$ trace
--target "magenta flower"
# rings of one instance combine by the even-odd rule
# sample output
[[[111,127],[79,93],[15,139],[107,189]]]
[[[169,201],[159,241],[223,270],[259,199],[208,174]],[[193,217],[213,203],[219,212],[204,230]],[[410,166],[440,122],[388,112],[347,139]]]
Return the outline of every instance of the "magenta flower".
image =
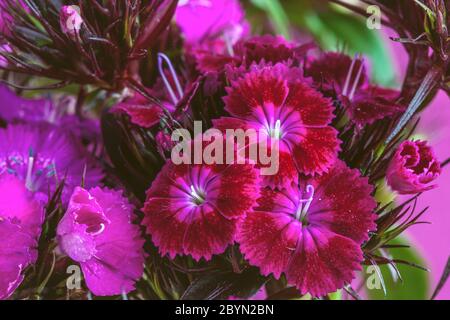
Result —
[[[202,72],[215,72],[222,69],[227,64],[232,62],[236,59],[235,54],[234,47],[239,41],[247,36],[250,28],[244,16],[244,12],[238,0],[185,0],[179,2],[176,14],[176,21],[183,33],[186,40],[186,51],[193,57],[196,62],[198,70]]]
[[[67,211],[57,227],[58,241],[62,251],[75,261],[80,263],[87,286],[92,293],[99,296],[112,296],[133,291],[135,282],[142,276],[144,264],[143,240],[137,225],[132,224],[134,218],[133,207],[120,192],[107,189],[95,188],[88,190],[77,187],[71,197]]]
[[[18,96],[5,85],[0,85],[0,97],[2,101],[0,105],[0,118],[7,122],[18,121],[22,120],[27,122],[42,121],[46,119],[50,119],[50,113],[55,109],[52,101],[48,99],[29,99]]]
[[[440,163],[437,160],[433,150],[425,141],[405,141],[398,147],[389,165],[386,177],[388,183],[393,190],[401,194],[414,194],[432,189],[437,185],[430,185],[441,173]]]
[[[354,277],[354,270],[360,270],[363,259],[361,244],[368,239],[368,232],[375,229],[373,209],[377,206],[371,195],[373,189],[368,183],[367,178],[362,178],[357,170],[350,169],[339,160],[329,172],[320,177],[304,181],[299,188],[294,185],[281,191],[273,191],[267,188],[262,191],[261,197],[258,201],[259,206],[245,217],[239,227],[236,240],[240,245],[241,251],[250,263],[260,268],[261,275],[273,274],[276,279],[285,274],[289,284],[295,285],[304,294],[308,293],[316,297],[335,291],[351,281]]]
[[[0,98],[3,102],[0,106],[0,118],[8,123],[47,123],[52,124],[65,130],[86,141],[100,141],[100,128],[98,119],[81,118],[71,112],[69,106],[69,100],[64,100],[58,103],[46,98],[32,99],[19,96],[12,91],[6,86],[0,84]]]
[[[207,260],[211,259],[212,255],[224,252],[228,245],[234,242],[236,227],[239,219],[252,209],[259,195],[258,189],[259,175],[252,165],[176,165],[169,161],[165,165],[147,192],[147,199],[143,209],[145,216],[143,222],[152,238],[153,243],[158,247],[162,256],[168,254],[172,259],[177,255],[190,255],[196,260],[203,258]]]
[[[61,30],[74,40],[78,39],[81,28],[84,22],[80,14],[80,8],[75,5],[69,5],[65,6],[62,6],[60,10],[60,20]]]
[[[0,299],[5,299],[12,295],[15,290],[20,284],[24,278],[23,272],[27,267],[35,262],[37,258],[37,243],[40,234],[44,216],[40,203],[35,200],[22,181],[10,174],[5,173],[0,175]]]
[[[297,77],[297,70],[280,64],[264,66],[253,68],[235,81],[231,81],[231,87],[227,88],[228,95],[224,99],[226,105],[225,110],[233,117],[223,117],[214,121],[214,126],[222,130],[227,129],[246,129],[251,128],[266,134],[266,139],[279,139],[280,164],[278,174],[264,178],[269,186],[282,186],[298,181],[298,172],[307,175],[321,174],[326,173],[336,159],[340,143],[337,137],[337,132],[330,124],[333,117],[333,107],[331,101],[307,85],[303,79]]]
[[[241,38],[248,28],[247,24],[245,21],[244,12],[238,0],[183,0],[178,2],[178,7],[175,15],[176,21],[188,43],[197,43],[210,38],[223,38],[233,45]]]
[[[24,182],[29,190],[38,193],[45,198],[55,190],[59,182],[65,179],[65,187],[63,191],[62,200],[66,203],[75,186],[81,184],[85,169],[85,186],[97,185],[103,176],[101,170],[96,164],[94,160],[85,150],[75,137],[54,126],[46,124],[34,124],[32,125],[10,125],[5,129],[0,129],[0,174],[6,172],[13,174]]]
[[[338,98],[342,102],[348,113],[352,121],[360,128],[364,126],[387,117],[398,115],[406,109],[405,106],[399,103],[400,91],[380,87],[369,84],[363,60],[357,57],[353,59],[341,53],[327,52],[317,59],[310,62],[305,71],[306,75],[312,77],[316,86],[320,88],[322,92],[334,98]]]

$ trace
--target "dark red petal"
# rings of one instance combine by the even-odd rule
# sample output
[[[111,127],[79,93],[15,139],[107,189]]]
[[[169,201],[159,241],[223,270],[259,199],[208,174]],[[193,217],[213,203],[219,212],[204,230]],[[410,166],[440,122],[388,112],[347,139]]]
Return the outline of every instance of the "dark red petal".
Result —
[[[161,108],[155,105],[141,105],[122,103],[115,107],[116,110],[120,110],[126,113],[130,118],[132,123],[145,128],[149,128],[158,123],[160,119],[163,114],[163,112]]]
[[[330,99],[323,97],[323,95],[306,84],[301,82],[289,83],[289,94],[284,105],[298,111],[301,115],[302,123],[306,126],[324,126],[329,125],[333,117],[333,112],[334,108]]]
[[[293,182],[298,184],[298,171],[290,153],[285,150],[279,150],[279,158],[278,171],[273,175],[261,175],[263,186],[278,187],[285,187]],[[227,129],[240,129],[244,130],[251,129],[259,130],[261,125],[250,121],[241,120],[236,118],[227,117],[223,117],[213,121],[214,127],[225,133]],[[256,168],[269,168],[270,164],[262,166],[260,162],[256,164]],[[249,153],[248,147],[245,153],[247,157]],[[270,155],[272,151],[268,150],[268,154]],[[246,141],[247,144],[250,141]]]
[[[294,161],[290,153],[288,152],[284,152],[280,150],[279,153],[279,157],[278,170],[275,174],[271,175],[262,175],[262,182],[261,186],[268,186],[272,188],[284,188],[289,185],[293,183],[298,185],[298,176],[299,174]],[[268,168],[271,166],[263,166],[257,165],[258,168],[264,167]]]
[[[242,216],[252,209],[259,197],[259,172],[253,165],[247,164],[236,164],[234,165],[228,165],[224,171],[220,173],[221,177],[218,189],[213,191],[218,193],[214,198],[211,198],[211,202],[214,202],[216,208],[225,218],[234,218]]]
[[[314,184],[318,186],[314,196],[314,200],[310,211],[309,220],[311,224],[323,226],[337,234],[350,238],[359,244],[368,239],[368,230],[373,231],[376,226],[374,222],[376,217],[373,213],[376,206],[376,202],[372,196],[373,188],[368,182],[369,179],[361,177],[358,170],[348,168],[346,164],[338,160],[330,171],[322,176],[315,179]]]
[[[204,73],[213,72],[219,72],[223,71],[226,65],[232,63],[237,60],[235,58],[230,56],[221,54],[217,54],[210,52],[202,51],[204,52],[197,52],[196,56],[197,60],[197,68],[200,72]]]
[[[280,62],[285,62],[294,57],[294,53],[293,46],[281,37],[279,36],[266,35],[262,36],[256,36],[249,39],[245,41],[242,45],[244,58],[248,65],[252,64],[254,62],[262,62],[260,61],[270,62],[274,64]]]
[[[352,60],[349,56],[339,53],[331,52],[327,52],[317,59],[310,62],[307,66],[305,72],[306,76],[312,77],[317,87],[320,87],[322,92],[323,91],[328,94],[341,94],[343,90],[349,73],[351,68]],[[356,77],[362,62],[357,61],[354,66],[349,84],[351,86]],[[364,84],[368,80],[364,68],[358,86],[358,87]]]
[[[373,123],[378,120],[401,113],[406,109],[405,106],[396,103],[400,93],[398,91],[379,87],[370,87],[366,89],[358,91],[354,98],[350,103],[348,111],[352,120],[360,127]]]
[[[327,171],[337,159],[337,155],[340,148],[340,142],[337,136],[337,130],[331,127],[326,127],[322,128],[308,128],[304,136],[300,138],[298,143],[293,145],[293,154],[298,170],[305,175],[321,174]]]
[[[258,124],[236,118],[228,117],[220,117],[222,118],[212,120],[213,122],[214,128],[215,128],[225,133],[227,129],[233,129],[231,130],[242,129],[242,130],[253,129],[258,130],[257,125],[258,127]]]
[[[332,233],[322,229],[309,227],[311,228],[304,228],[295,253],[292,258],[286,271],[288,283],[294,284],[299,289],[302,294],[308,293],[315,297],[322,296],[335,291],[354,279],[354,271],[361,269],[361,263],[363,259],[361,248],[356,243],[349,239]]]
[[[297,241],[301,231],[301,224],[285,214],[280,214],[260,211],[256,211],[247,215],[240,225],[237,234],[237,241],[240,245],[240,250],[251,264],[259,267],[262,274],[268,276],[271,272],[277,279],[284,272],[296,247]]]
[[[265,68],[265,69],[255,71],[248,73],[242,78],[232,83],[232,87],[227,89],[228,94],[224,99],[226,105],[225,109],[232,115],[238,117],[250,117],[254,113],[256,108],[260,108],[266,105],[270,105],[276,107],[280,107],[283,103],[288,93],[288,87],[285,80],[278,76],[274,75],[270,68]]]
[[[184,236],[188,227],[188,223],[183,215],[184,212],[176,211],[171,208],[171,199],[155,198],[147,201],[143,209],[145,216],[142,223],[147,229],[147,233],[151,235],[153,244],[158,247],[161,254],[163,256],[167,254],[173,259],[178,254],[183,254],[183,246]]]
[[[228,246],[234,242],[236,227],[236,220],[229,220],[208,206],[207,205],[199,207],[200,213],[196,215],[190,223],[184,238],[184,253],[190,255],[196,260],[203,258],[210,260],[213,254],[220,254],[224,252]]]
[[[285,213],[287,214],[296,212],[295,201],[292,201],[291,196],[295,197],[297,190],[288,187],[288,188],[281,190],[282,191],[266,187],[266,188],[261,189],[261,195],[257,202],[258,206],[254,210],[260,211],[264,211],[278,213]]]

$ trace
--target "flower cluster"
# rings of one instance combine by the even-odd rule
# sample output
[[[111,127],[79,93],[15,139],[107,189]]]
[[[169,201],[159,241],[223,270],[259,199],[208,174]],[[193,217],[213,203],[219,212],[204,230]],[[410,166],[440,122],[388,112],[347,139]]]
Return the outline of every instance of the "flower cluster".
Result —
[[[4,0],[0,5],[3,80],[17,90],[0,86],[0,124],[0,298],[59,297],[87,298],[118,295],[136,299],[188,297],[193,282],[207,276],[220,278],[225,288],[203,293],[202,298],[251,297],[244,292],[257,292],[268,281],[280,288],[295,288],[298,296],[322,297],[341,289],[348,290],[365,263],[394,263],[377,252],[391,239],[383,234],[398,225],[398,209],[376,197],[377,189],[390,186],[392,193],[417,195],[432,188],[442,169],[429,142],[413,139],[409,127],[390,138],[407,107],[404,92],[376,84],[369,78],[367,63],[361,54],[352,57],[342,52],[324,52],[314,44],[272,35],[253,35],[239,0],[131,1],[64,1],[26,1]],[[180,137],[186,147],[199,143],[215,157],[230,152],[240,161],[221,163],[204,160],[203,155],[182,153],[185,163],[176,163],[172,157],[180,155]],[[276,174],[264,175],[265,161],[248,157],[246,151],[264,144],[279,161]],[[79,286],[65,288],[68,266],[80,266],[84,280]],[[38,82],[47,95],[27,97],[23,90]],[[244,136],[243,145],[234,140],[232,132],[258,131],[258,137]],[[197,122],[214,135],[202,141],[195,130]],[[245,282],[249,290],[234,290],[238,282]],[[231,150],[217,147],[231,138]],[[49,85],[42,77],[59,81]]]

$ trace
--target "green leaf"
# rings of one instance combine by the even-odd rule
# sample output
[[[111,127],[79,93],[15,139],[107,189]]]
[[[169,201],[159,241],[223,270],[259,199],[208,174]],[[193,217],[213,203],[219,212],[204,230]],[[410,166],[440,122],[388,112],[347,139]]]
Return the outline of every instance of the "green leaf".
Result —
[[[284,9],[279,0],[250,0],[253,5],[266,12],[270,19],[273,24],[276,33],[283,35],[286,39],[290,39],[289,26],[289,20],[287,15]]]
[[[386,296],[382,287],[369,289],[369,281],[373,284],[375,282],[368,280],[366,282],[366,292],[369,299],[378,300],[425,300],[429,298],[429,291],[430,285],[429,280],[429,273],[414,267],[402,264],[397,264],[397,268],[401,277],[399,280],[394,268],[390,268],[386,265],[380,265],[381,272],[386,288]],[[411,248],[390,248],[389,253],[393,259],[399,259],[423,266],[425,265],[424,260],[418,252]],[[409,241],[404,237],[400,237],[388,243],[392,245],[409,245]],[[366,277],[376,281],[373,277],[377,277],[375,270],[369,266],[364,269]]]
[[[382,85],[391,86],[395,85],[395,76],[393,64],[384,42],[380,35],[380,31],[376,30],[372,30],[367,27],[365,19],[354,14],[341,10],[335,6],[330,6],[325,10],[320,11],[309,4],[309,1],[293,1],[289,1],[283,2],[290,21],[295,26],[305,29],[311,33],[322,48],[326,50],[337,51],[345,47],[345,51],[350,54],[361,53],[369,57],[372,63],[373,69],[372,77],[375,82]]]

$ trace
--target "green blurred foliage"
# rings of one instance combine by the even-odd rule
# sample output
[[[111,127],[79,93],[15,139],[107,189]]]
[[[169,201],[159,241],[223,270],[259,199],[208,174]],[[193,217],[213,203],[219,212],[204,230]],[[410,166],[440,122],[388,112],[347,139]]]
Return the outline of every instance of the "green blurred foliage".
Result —
[[[394,269],[384,265],[380,266],[381,273],[386,287],[386,296],[382,288],[368,290],[366,287],[366,293],[368,298],[374,300],[425,300],[429,299],[429,291],[430,287],[429,280],[429,273],[423,270],[407,265],[396,263],[401,279],[399,279]],[[410,262],[421,266],[425,266],[425,261],[417,251],[412,248],[393,248],[388,250],[393,259],[398,259]],[[392,245],[410,245],[409,239],[403,237],[399,237],[389,243]],[[374,271],[368,273],[366,268],[366,276],[378,277]]]
[[[272,25],[273,31],[290,39],[295,33],[295,29],[309,32],[324,50],[344,51],[348,54],[362,53],[370,58],[372,65],[372,76],[375,83],[387,86],[396,86],[394,67],[386,46],[381,36],[381,30],[372,30],[367,27],[365,19],[323,0],[251,0],[253,9],[247,5],[247,11],[256,29],[260,29],[261,21],[260,11],[264,11]]]

